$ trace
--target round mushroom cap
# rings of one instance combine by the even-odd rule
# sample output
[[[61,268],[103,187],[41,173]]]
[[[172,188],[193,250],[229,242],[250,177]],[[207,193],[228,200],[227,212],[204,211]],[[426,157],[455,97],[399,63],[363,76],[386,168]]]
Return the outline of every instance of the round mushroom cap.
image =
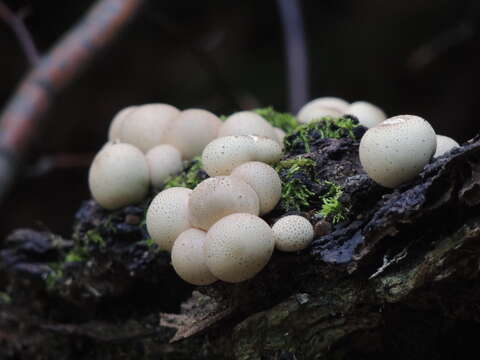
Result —
[[[196,186],[191,195],[189,205],[192,226],[207,230],[216,222],[220,219],[233,213],[250,213],[255,215],[259,215],[259,200],[257,195],[250,185],[238,178],[229,176],[220,176],[206,179]]]
[[[302,108],[319,106],[333,109],[337,111],[337,112],[344,113],[347,108],[348,108],[349,104],[346,100],[336,97],[321,97],[310,101],[306,104]]]
[[[109,209],[116,209],[131,204],[137,203],[144,199],[148,192],[150,180],[147,162],[143,153],[135,147],[129,144],[119,143],[109,143],[98,152],[93,161],[90,168],[88,178],[90,190],[94,199],[104,208]]]
[[[277,137],[273,127],[261,116],[251,111],[241,111],[229,116],[221,126],[219,130],[218,137],[222,137],[234,135],[255,135],[269,138],[273,140],[277,140]]]
[[[430,124],[422,118],[414,115],[399,115],[391,118],[369,129],[362,137],[359,148],[360,161],[366,173],[376,182],[388,188],[393,188],[415,177],[429,161],[435,152],[436,146],[436,135]]]
[[[206,260],[206,264],[214,276],[226,282],[235,283],[247,280],[253,277],[265,267],[271,256],[274,248],[273,231],[265,221],[258,217],[250,214],[242,213],[236,213],[223,218],[214,224],[207,233],[204,249]]]
[[[345,113],[348,114],[353,115],[358,118],[360,124],[368,128],[370,128],[378,124],[387,119],[386,115],[381,109],[374,105],[370,103],[363,101],[353,102],[346,110]]]
[[[259,199],[260,215],[270,212],[277,204],[281,198],[282,184],[281,180],[277,172],[270,166],[262,162],[247,162],[237,167],[232,171],[231,176],[239,178],[246,182],[256,193]]]
[[[326,107],[320,105],[311,106],[302,108],[297,114],[297,118],[300,123],[308,123],[314,120],[320,119],[324,117],[333,117],[337,118],[342,116],[344,112],[341,112],[335,109]]]
[[[274,130],[276,134],[278,142],[281,144],[283,144],[283,141],[286,135],[285,131],[282,130],[282,129],[275,127],[274,126]]]
[[[449,151],[454,148],[460,146],[458,142],[457,142],[453,139],[449,137],[441,135],[436,135],[437,137],[437,145],[434,157],[438,157]]]
[[[222,124],[221,120],[215,115],[208,111],[200,109],[190,109],[181,112],[179,116],[175,120],[168,132],[166,139],[166,143],[175,146],[181,153],[183,159],[191,159],[195,156],[200,155],[207,144],[217,137],[219,129]]]
[[[196,229],[191,228],[181,233],[177,238],[174,243],[171,254],[171,259],[172,265],[178,275],[185,281],[194,285],[208,285],[213,283],[218,280],[209,270],[205,263],[204,246],[206,238],[206,232]]]
[[[175,239],[184,231],[192,227],[189,220],[189,200],[192,190],[180,187],[174,187],[163,191],[156,195],[152,201],[147,211],[146,218],[146,224],[149,235],[162,250],[171,251]]]
[[[137,108],[137,106],[129,106],[125,108],[124,108],[116,113],[110,124],[108,132],[108,139],[111,141],[115,140],[119,140],[121,136],[121,130],[123,123],[123,121],[129,113],[133,110]]]
[[[138,106],[134,109],[126,114],[121,127],[120,136],[120,140],[133,145],[145,152],[157,145],[159,145],[164,142],[165,136],[170,125],[180,112],[177,108],[167,104],[157,103]]]
[[[183,166],[180,152],[174,147],[170,145],[164,144],[155,146],[146,153],[146,157],[150,172],[151,183],[155,187],[160,187],[168,177],[181,171]]]
[[[250,136],[254,141],[254,153],[252,161],[258,161],[263,162],[268,164],[272,164],[277,162],[283,157],[282,146],[278,142],[264,137]]]
[[[286,252],[293,252],[302,250],[308,247],[313,239],[314,235],[314,230],[312,224],[304,217],[296,215],[291,215],[280,218],[273,226],[272,229],[274,236],[275,246],[278,250]]]

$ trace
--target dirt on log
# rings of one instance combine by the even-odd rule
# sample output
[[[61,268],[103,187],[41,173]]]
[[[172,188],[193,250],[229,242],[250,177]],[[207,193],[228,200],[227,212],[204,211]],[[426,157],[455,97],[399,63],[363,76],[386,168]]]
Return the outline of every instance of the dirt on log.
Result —
[[[266,219],[270,224],[285,213],[301,213],[316,224],[316,236],[310,248],[300,253],[275,253],[267,267],[252,280],[237,284],[216,283],[205,287],[193,287],[180,280],[173,271],[168,254],[158,250],[148,237],[144,223],[145,211],[151,197],[141,204],[108,213],[90,200],[79,209],[71,240],[49,233],[25,229],[17,230],[6,239],[0,252],[0,359],[348,359],[404,359],[449,359],[475,352],[480,323],[480,137],[476,138],[429,163],[413,181],[392,191],[376,185],[362,170],[358,158],[358,139],[361,133],[325,139],[309,132],[312,146],[292,146],[284,158],[308,165],[294,172],[287,166],[278,169],[283,181],[295,179],[310,199],[297,208],[291,208],[283,200]],[[345,211],[335,219],[321,214],[322,196],[329,193],[332,183],[343,190],[338,199]],[[292,144],[295,134],[286,139]]]

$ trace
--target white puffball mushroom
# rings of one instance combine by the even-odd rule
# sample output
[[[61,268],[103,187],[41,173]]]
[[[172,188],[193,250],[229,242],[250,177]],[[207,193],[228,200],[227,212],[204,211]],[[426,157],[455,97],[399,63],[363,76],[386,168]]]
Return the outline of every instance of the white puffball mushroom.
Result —
[[[449,151],[454,148],[460,146],[458,142],[457,142],[453,139],[449,137],[441,135],[436,135],[437,137],[437,145],[434,157],[438,157]]]
[[[274,236],[275,245],[276,249],[286,252],[293,252],[302,250],[308,247],[313,239],[314,235],[314,229],[310,222],[304,217],[296,215],[291,215],[280,218],[273,226],[272,229]]]
[[[370,128],[378,124],[387,119],[386,115],[383,110],[376,106],[368,102],[362,101],[358,101],[351,104],[345,111],[346,114],[353,115],[358,118],[360,124],[368,128]]]
[[[91,165],[89,172],[88,179],[90,190],[94,199],[104,208],[109,209],[116,209],[131,204],[139,202],[147,195],[150,181],[148,165],[143,153],[135,147],[129,144],[119,143],[107,143],[96,155]]]
[[[252,161],[258,161],[263,162],[268,164],[272,164],[277,162],[281,159],[283,154],[282,150],[282,146],[276,141],[267,138],[255,136],[250,136],[254,141],[254,153]]]
[[[321,118],[327,116],[338,117],[342,116],[345,112],[349,105],[349,103],[341,98],[331,97],[322,97],[310,101],[301,108],[297,114],[297,118],[300,123],[307,123],[312,120]]]
[[[166,143],[175,146],[181,153],[183,159],[191,159],[195,156],[200,155],[207,144],[217,137],[219,129],[222,124],[221,120],[215,115],[208,111],[200,109],[189,109],[181,112],[172,125],[169,130],[166,139]]]
[[[120,139],[121,135],[121,130],[123,123],[124,120],[129,113],[133,110],[137,108],[137,106],[129,106],[125,108],[124,108],[116,113],[110,124],[108,132],[108,137],[109,141],[117,140]]]
[[[259,199],[255,191],[244,181],[238,178],[229,176],[221,176],[206,179],[196,186],[191,195],[189,203],[191,226],[207,230],[216,222],[220,219],[232,213],[250,213],[255,215],[259,215]]]
[[[180,187],[174,187],[163,191],[156,195],[152,201],[147,211],[146,218],[146,224],[149,235],[162,250],[170,251],[176,238],[184,231],[192,227],[189,220],[189,208],[188,204],[192,190]]]
[[[275,127],[274,126],[274,130],[276,134],[278,142],[281,144],[283,144],[283,141],[286,135],[285,131],[282,130],[282,129]]]
[[[178,109],[171,105],[159,103],[140,105],[126,114],[121,126],[120,135],[120,140],[133,145],[145,152],[154,147],[163,143],[168,129],[180,112]]]
[[[436,146],[436,135],[430,124],[422,118],[414,115],[399,115],[391,118],[369,129],[362,137],[359,148],[360,161],[366,173],[376,182],[388,188],[393,188],[416,177],[429,161],[435,152]]]
[[[234,135],[254,135],[269,138],[273,140],[277,140],[277,137],[274,128],[261,116],[251,111],[243,111],[232,114],[224,121],[219,130],[218,137],[222,137]]]
[[[213,283],[218,280],[209,270],[205,263],[204,246],[206,238],[206,232],[198,229],[191,228],[181,233],[177,238],[174,243],[171,254],[171,262],[174,269],[179,276],[185,281],[194,285],[208,285]]]
[[[270,166],[261,162],[247,162],[237,167],[232,171],[231,176],[239,178],[246,182],[256,193],[259,199],[260,215],[270,212],[277,204],[281,198],[282,184],[281,180],[277,172]]]
[[[183,166],[180,152],[175,147],[164,144],[155,146],[146,153],[146,157],[150,172],[150,176],[151,182],[154,187],[160,187],[168,177],[181,171]]]
[[[214,224],[207,233],[204,249],[207,266],[214,276],[226,282],[235,283],[244,281],[253,277],[265,267],[271,257],[274,248],[273,231],[264,220],[254,215],[242,213],[237,213],[225,217]]]

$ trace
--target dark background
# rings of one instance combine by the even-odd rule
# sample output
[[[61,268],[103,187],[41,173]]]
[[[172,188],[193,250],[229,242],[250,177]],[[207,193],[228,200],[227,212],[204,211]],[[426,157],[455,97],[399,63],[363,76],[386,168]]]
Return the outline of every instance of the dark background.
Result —
[[[0,205],[0,240],[14,228],[37,226],[68,236],[76,209],[89,195],[86,179],[89,161],[105,140],[109,122],[116,111],[127,105],[154,102],[167,102],[180,108],[201,107],[219,114],[227,114],[242,108],[272,105],[281,110],[287,110],[287,88],[282,30],[276,1],[162,1],[150,0],[127,29],[97,57],[73,84],[59,95],[43,123],[29,152],[23,174],[4,203]],[[480,55],[478,23],[480,5],[478,1],[444,0],[391,1],[379,0],[303,0],[302,4],[310,65],[310,97],[337,96],[350,100],[368,100],[383,108],[388,115],[415,114],[425,117],[440,134],[449,135],[461,143],[478,133],[477,108]],[[5,1],[13,9],[28,9],[26,22],[40,51],[46,52],[94,1],[34,0]],[[0,107],[4,106],[28,68],[27,61],[10,29],[0,21]]]

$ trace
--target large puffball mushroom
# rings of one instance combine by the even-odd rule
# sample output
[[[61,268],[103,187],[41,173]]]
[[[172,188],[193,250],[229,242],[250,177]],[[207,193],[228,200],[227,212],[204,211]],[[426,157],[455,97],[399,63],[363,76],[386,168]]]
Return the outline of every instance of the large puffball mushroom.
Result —
[[[196,186],[191,195],[189,204],[190,214],[190,219],[192,226],[202,229],[207,230],[216,222],[220,219],[232,213],[247,213],[259,215],[259,199],[255,191],[244,181],[238,178],[229,176],[220,176],[206,179]]]
[[[147,211],[146,218],[146,224],[149,235],[162,250],[170,251],[176,238],[184,231],[192,227],[189,220],[189,201],[192,190],[180,187],[174,187],[163,191],[156,195],[152,201]]]
[[[353,115],[358,118],[360,125],[370,128],[378,124],[387,119],[386,114],[381,109],[374,105],[368,102],[362,101],[358,101],[351,104],[345,111],[346,114]]]
[[[274,130],[276,134],[278,142],[281,144],[283,144],[283,141],[286,135],[285,131],[282,130],[282,129],[275,127],[274,126]]]
[[[137,108],[137,106],[129,106],[125,108],[124,108],[116,113],[110,124],[108,132],[108,137],[109,141],[112,141],[120,139],[121,135],[121,130],[123,123],[124,120],[129,113],[133,110]]]
[[[313,100],[304,105],[299,111],[297,115],[298,121],[302,123],[307,123],[312,120],[321,118],[326,116],[339,117],[343,114],[348,107],[349,103],[341,98],[331,97],[322,97]]]
[[[168,132],[166,139],[166,143],[175,146],[181,153],[183,159],[191,159],[195,156],[200,155],[207,144],[217,137],[219,129],[222,124],[221,120],[215,115],[208,111],[200,109],[190,109],[181,112],[179,116],[175,120]]]
[[[173,106],[167,104],[157,103],[138,106],[126,114],[121,126],[120,135],[120,141],[132,144],[144,152],[146,152],[155,146],[163,143],[168,129],[175,118],[179,115],[180,111]]]
[[[208,285],[213,283],[218,280],[209,270],[205,263],[204,245],[206,238],[206,232],[198,229],[191,228],[181,233],[176,239],[173,246],[171,254],[171,259],[172,265],[178,275],[185,281],[194,285]]]
[[[314,229],[310,222],[304,217],[296,215],[290,215],[281,218],[273,225],[272,229],[274,236],[275,246],[278,250],[286,252],[293,252],[302,250],[309,246],[314,236]]]
[[[151,182],[154,187],[160,187],[168,177],[182,170],[182,161],[180,152],[174,147],[170,145],[165,144],[154,147],[147,152],[146,157],[150,172],[150,176]]]
[[[218,137],[222,137],[234,135],[254,135],[269,138],[273,140],[278,140],[274,129],[262,116],[250,111],[242,111],[233,114],[224,121],[219,130]]]
[[[430,124],[422,118],[414,115],[399,115],[391,118],[369,129],[362,137],[359,148],[360,161],[366,173],[376,182],[388,188],[393,188],[415,177],[429,161],[435,152],[436,146],[436,135]]]
[[[207,266],[214,276],[226,282],[235,283],[247,280],[253,277],[264,268],[271,256],[274,248],[273,231],[264,220],[251,214],[241,213],[237,213],[224,217],[213,225],[208,232],[204,248]]]
[[[135,147],[129,144],[119,143],[107,143],[96,155],[91,165],[89,172],[88,179],[90,190],[94,199],[104,208],[109,209],[115,209],[141,201],[147,195],[150,181],[147,162],[143,153]]]
[[[276,141],[267,138],[255,136],[250,136],[254,141],[254,149],[255,149],[252,161],[258,161],[263,162],[268,164],[272,164],[278,162],[281,158],[283,154],[282,150],[282,146]]]
[[[449,137],[441,135],[436,135],[437,137],[437,145],[434,157],[436,157],[440,156],[454,148],[460,146],[458,142],[457,142],[453,139]]]
[[[281,180],[277,172],[270,166],[261,162],[247,162],[237,167],[232,171],[231,176],[239,178],[246,182],[256,193],[259,199],[260,215],[270,212],[277,204],[281,198],[282,184]]]

